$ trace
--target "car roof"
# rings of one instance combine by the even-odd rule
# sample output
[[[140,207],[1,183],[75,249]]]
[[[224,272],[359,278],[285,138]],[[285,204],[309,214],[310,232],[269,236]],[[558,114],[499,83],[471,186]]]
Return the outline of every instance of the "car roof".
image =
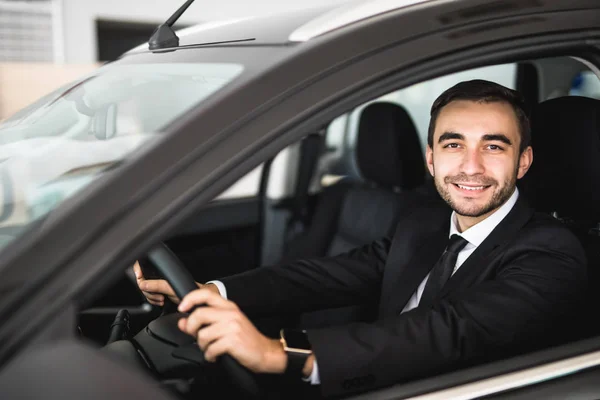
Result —
[[[182,29],[176,32],[180,40],[179,47],[203,45],[287,45],[294,42],[303,42],[324,34],[374,16],[425,2],[441,1],[439,0],[359,0],[340,4],[326,5],[305,9],[281,12],[258,16],[248,16],[207,22]],[[125,54],[148,51],[148,44],[144,43]]]

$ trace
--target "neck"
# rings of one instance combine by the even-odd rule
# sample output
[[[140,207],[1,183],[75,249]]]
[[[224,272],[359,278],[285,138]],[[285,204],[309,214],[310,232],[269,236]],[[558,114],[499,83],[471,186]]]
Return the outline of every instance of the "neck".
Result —
[[[461,233],[487,218],[499,209],[499,207],[487,213],[480,216],[474,217],[466,216],[456,213],[456,217],[457,227],[458,231]]]
[[[510,195],[506,198],[502,204],[490,211],[484,214],[477,216],[470,216],[462,215],[455,211],[456,219],[456,226],[457,230],[461,233],[486,219],[492,215],[505,205],[512,197],[515,193],[516,187],[512,191]]]

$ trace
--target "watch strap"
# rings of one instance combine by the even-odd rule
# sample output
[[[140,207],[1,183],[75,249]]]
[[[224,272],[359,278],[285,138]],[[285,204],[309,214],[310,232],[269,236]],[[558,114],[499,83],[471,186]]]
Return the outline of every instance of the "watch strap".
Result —
[[[287,363],[284,375],[292,379],[298,379],[303,378],[303,371],[306,361],[311,354],[290,351],[286,351],[287,357]]]

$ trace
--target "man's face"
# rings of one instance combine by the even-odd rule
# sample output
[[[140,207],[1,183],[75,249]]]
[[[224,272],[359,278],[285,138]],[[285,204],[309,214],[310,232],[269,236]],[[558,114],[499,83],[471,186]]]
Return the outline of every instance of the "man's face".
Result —
[[[469,227],[484,219],[507,201],[514,191],[516,181],[525,175],[533,159],[531,146],[519,155],[520,136],[517,118],[511,106],[503,102],[481,103],[461,100],[454,101],[443,107],[437,118],[433,139],[433,148],[428,146],[426,156],[429,170],[433,177],[438,191],[444,200],[461,216],[466,217]]]

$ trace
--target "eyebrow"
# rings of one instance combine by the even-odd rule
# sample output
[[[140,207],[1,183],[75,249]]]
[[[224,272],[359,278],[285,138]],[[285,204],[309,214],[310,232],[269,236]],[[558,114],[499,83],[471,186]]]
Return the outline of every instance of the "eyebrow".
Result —
[[[447,140],[464,140],[464,136],[461,134],[454,132],[443,132],[445,133],[441,134],[438,140],[438,143],[440,143]]]
[[[512,145],[511,141],[506,135],[502,134],[486,134],[482,136],[482,141],[499,141],[504,143],[508,145]],[[449,140],[465,140],[464,135],[454,132],[445,132],[441,134],[438,140],[438,143]]]
[[[499,141],[504,143],[508,145],[512,145],[511,141],[506,135],[502,134],[487,134],[482,137],[483,142],[484,141]]]

